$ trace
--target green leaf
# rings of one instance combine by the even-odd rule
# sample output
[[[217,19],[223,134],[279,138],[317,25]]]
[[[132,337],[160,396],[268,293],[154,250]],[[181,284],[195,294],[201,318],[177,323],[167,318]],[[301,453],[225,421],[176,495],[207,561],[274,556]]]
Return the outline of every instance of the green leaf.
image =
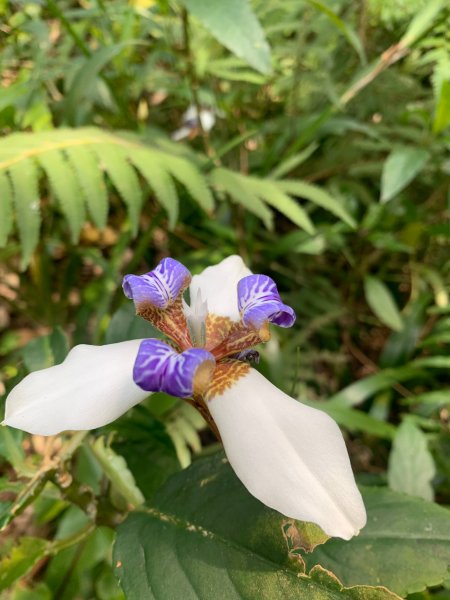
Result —
[[[22,446],[23,432],[7,426],[0,426],[0,455],[5,457],[18,473],[23,474],[29,472],[25,464],[25,454]]]
[[[98,160],[91,148],[86,147],[82,153],[76,147],[70,147],[65,150],[68,159],[74,170],[87,207],[97,228],[104,228],[106,224],[108,212],[108,198],[105,184],[102,172],[98,166]]]
[[[22,248],[22,257],[21,266],[23,270],[29,264],[33,252],[39,240],[40,218],[40,213],[39,209],[40,201],[38,187],[38,173],[36,165],[32,159],[27,159],[20,162],[16,162],[9,167],[9,173],[11,177],[17,221]]]
[[[180,465],[184,468],[191,464],[191,452],[198,453],[201,451],[201,440],[198,431],[205,428],[206,424],[202,416],[189,404],[182,402],[176,405],[174,409],[164,416],[167,431],[175,448]]]
[[[431,156],[428,151],[420,148],[408,147],[404,147],[393,150],[384,163],[381,181],[381,202],[387,202],[393,198],[411,182],[422,169]]]
[[[409,47],[423,35],[427,30],[431,28],[435,19],[442,9],[448,6],[447,0],[431,0],[430,2],[426,3],[422,9],[418,12],[410,23],[398,46]]]
[[[54,473],[55,471],[54,465],[51,465],[42,469],[36,473],[34,473],[32,478],[23,486],[15,499],[8,508],[6,514],[2,515],[2,518],[0,522],[0,531],[4,530],[6,526],[10,523],[19,515],[41,494],[47,482]],[[30,471],[26,475],[31,476]]]
[[[174,447],[163,423],[156,419],[145,406],[139,404],[118,421],[110,426],[115,431],[114,440],[112,445],[114,450],[125,458],[128,467],[132,473],[137,484],[148,501],[171,474],[179,470],[179,465]]]
[[[137,317],[133,303],[128,302],[124,304],[114,313],[112,317],[105,335],[105,343],[110,344],[135,339],[152,338],[161,337],[161,332],[152,326],[149,322],[142,318]]]
[[[12,548],[6,557],[0,561],[0,591],[6,590],[9,587],[17,580],[27,574],[36,563],[40,559],[45,556],[48,547],[48,543],[45,539],[30,537],[21,537],[19,543]]]
[[[13,223],[13,195],[10,181],[5,173],[0,172],[0,247],[4,247],[6,245],[8,237],[12,229]]]
[[[307,0],[308,4],[312,5],[328,17],[331,22],[339,29],[358,55],[360,62],[363,64],[367,63],[364,48],[360,39],[355,31],[351,28],[347,22],[342,19],[328,6],[324,3],[318,0]]]
[[[426,437],[418,427],[407,418],[398,428],[389,458],[388,481],[390,488],[396,491],[420,497],[431,501],[435,497],[431,481],[435,474],[435,465],[431,454],[428,449]]]
[[[59,201],[63,213],[67,219],[72,235],[72,242],[77,243],[81,229],[85,219],[85,213],[82,194],[79,184],[74,171],[69,162],[67,161],[59,150],[51,149],[38,155],[38,162],[45,172],[50,183],[50,187],[54,195]]]
[[[406,364],[410,359],[416,350],[418,341],[422,333],[423,327],[425,320],[425,312],[430,300],[429,295],[423,293],[415,300],[410,301],[406,306],[402,318],[405,327],[400,331],[395,331],[391,333],[384,344],[381,355],[379,356],[378,365],[382,368],[395,367]]]
[[[27,370],[31,372],[46,368],[53,366],[53,356],[51,348],[49,336],[41,336],[33,339],[22,349],[21,353]]]
[[[11,596],[8,597],[8,600],[53,600],[53,595],[49,587],[45,584],[41,582],[37,584],[30,584],[30,587],[25,587],[25,584],[22,582],[18,582],[14,589]]]
[[[105,174],[127,206],[133,235],[137,234],[143,202],[140,179],[130,163],[134,163],[155,192],[158,200],[168,212],[170,224],[173,228],[178,216],[178,198],[174,178],[181,182],[191,197],[209,214],[214,208],[213,197],[206,178],[201,172],[194,156],[180,157],[170,144],[164,150],[150,146],[134,133],[109,133],[93,126],[76,129],[63,128],[35,133],[17,133],[6,136],[0,140],[0,194],[3,194],[0,209],[0,242],[4,243],[12,228],[11,220],[15,215],[21,242],[24,268],[28,263],[38,240],[41,217],[39,210],[39,184],[46,183],[44,194],[51,201],[45,203],[45,210],[50,211],[56,198],[69,225],[72,235],[72,241],[76,241],[85,218],[85,203],[95,224],[100,228],[105,226],[107,218],[110,186],[105,186]],[[48,187],[53,194],[46,195]],[[43,168],[38,170],[36,162]]]
[[[164,158],[164,165],[171,174],[174,177],[185,186],[191,196],[205,212],[210,213],[214,208],[214,200],[210,190],[207,186],[204,178],[193,164],[183,158],[167,155],[167,160]]]
[[[266,77],[259,73],[257,73],[253,70],[248,68],[246,64],[239,58],[227,56],[227,57],[208,61],[205,67],[206,72],[211,74],[215,77],[222,79],[233,81],[241,81],[257,85],[264,85],[266,82]]]
[[[436,108],[435,118],[433,124],[433,132],[437,134],[443,131],[450,123],[450,81],[445,79],[442,83]]]
[[[66,113],[71,124],[77,125],[77,119],[81,105],[85,99],[91,96],[96,84],[100,72],[107,63],[118,54],[120,53],[125,46],[136,42],[132,41],[128,41],[120,43],[101,47],[82,63],[76,74],[68,91],[65,102],[66,106]]]
[[[251,182],[248,178],[240,174],[224,168],[215,168],[210,175],[212,185],[222,189],[237,203],[241,205],[260,218],[269,230],[272,226],[273,214],[267,207],[258,197],[254,192],[254,188]]]
[[[372,584],[384,585],[401,596],[420,591],[429,586],[440,585],[448,576],[448,569],[450,565],[450,511],[433,503],[382,488],[367,488],[362,491],[368,515],[368,522],[359,535],[348,542],[334,539],[315,549],[313,553],[304,557],[308,566],[319,564],[335,573],[345,585]]]
[[[356,228],[356,223],[354,219],[340,203],[327,192],[323,189],[311,184],[301,181],[293,180],[278,181],[279,188],[289,194],[306,199],[332,213],[346,223],[352,228]]]
[[[37,337],[31,340],[21,351],[22,356],[26,367],[30,372],[50,367],[63,361],[68,353],[69,347],[67,336],[60,328],[55,328],[51,334]]]
[[[428,357],[422,358],[414,360],[410,364],[420,368],[429,368],[446,369],[450,369],[450,356],[430,356]]]
[[[280,163],[271,171],[270,176],[273,179],[278,179],[282,177],[293,170],[308,159],[319,147],[319,143],[313,142],[301,151],[300,152],[289,157]]]
[[[374,313],[380,320],[384,324],[396,331],[403,330],[403,321],[396,304],[391,293],[385,284],[378,278],[371,276],[367,276],[364,281],[364,288],[366,300],[368,304]]]
[[[177,222],[179,209],[179,201],[174,183],[163,162],[156,153],[142,150],[134,150],[129,153],[130,160],[139,171],[143,177],[154,191],[156,196],[161,204],[167,211],[169,219],[169,227],[173,228]]]
[[[9,596],[8,600],[53,600],[53,595],[49,588],[43,582],[37,583],[31,583],[26,588],[24,582],[18,582],[11,596]]]
[[[144,498],[142,493],[136,485],[134,478],[128,467],[124,458],[115,453],[113,449],[105,445],[104,437],[100,437],[96,441],[92,443],[91,447],[95,456],[101,465],[106,475],[113,485],[116,490],[130,503],[135,506],[144,503]]]
[[[429,406],[433,408],[438,408],[442,406],[450,405],[450,388],[444,388],[444,389],[426,392],[405,398],[403,402],[407,404],[420,404]]]
[[[189,468],[171,477],[154,498],[151,507],[145,507],[132,513],[118,529],[114,555],[116,571],[128,600],[180,598],[187,600],[208,600],[212,598],[273,600],[337,600],[341,599],[384,600],[399,598],[386,589],[360,586],[351,590],[343,587],[333,574],[316,567],[309,576],[305,574],[301,549],[310,550],[327,539],[319,528],[294,521],[264,506],[249,494],[220,453],[197,461]],[[166,575],[170,564],[170,577]]]
[[[55,365],[61,363],[66,357],[69,351],[69,341],[67,336],[65,332],[59,327],[55,327],[52,332],[49,336],[51,349],[53,356],[53,364]]]
[[[52,551],[54,555],[46,566],[44,578],[46,583],[53,591],[53,599],[57,597],[62,599],[90,597],[97,598],[96,594],[91,590],[92,584],[99,572],[99,568],[104,561],[108,561],[114,534],[113,529],[93,524],[82,510],[71,504],[58,521],[57,531],[55,535],[56,539],[52,544]],[[57,593],[64,588],[64,594]]]
[[[248,183],[256,194],[268,204],[272,206],[287,217],[294,223],[311,235],[315,234],[315,228],[308,215],[304,209],[297,202],[278,187],[278,182],[265,179],[248,178]]]
[[[350,431],[360,431],[383,438],[390,439],[394,438],[396,430],[395,426],[391,424],[375,418],[359,410],[356,410],[335,401],[329,401],[327,402],[304,402],[311,406],[329,414],[338,424]]]
[[[355,406],[363,402],[378,392],[390,388],[399,382],[409,380],[418,377],[422,374],[419,368],[420,364],[414,367],[412,363],[408,366],[390,369],[385,369],[373,375],[366,377],[351,384],[334,395],[329,399],[329,403],[338,404],[348,406]]]
[[[114,186],[123,200],[127,207],[133,233],[136,234],[139,226],[139,217],[142,206],[142,193],[140,183],[135,171],[129,163],[126,151],[118,145],[109,144],[105,142],[93,145],[92,149],[96,154],[100,164],[106,172]]]
[[[248,1],[249,0],[227,0],[227,2],[211,2],[207,0],[180,0],[190,13],[200,21],[217,40],[237,56],[244,60],[254,68],[264,74],[269,74],[271,70],[271,61],[270,50],[266,40],[264,32]]]

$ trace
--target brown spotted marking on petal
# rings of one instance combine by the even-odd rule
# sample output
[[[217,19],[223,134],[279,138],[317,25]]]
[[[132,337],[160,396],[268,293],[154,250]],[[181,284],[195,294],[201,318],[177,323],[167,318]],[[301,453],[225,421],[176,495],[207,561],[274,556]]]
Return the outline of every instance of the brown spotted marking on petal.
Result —
[[[234,323],[229,317],[218,316],[212,313],[208,313],[205,324],[206,328],[206,336],[205,349],[210,351],[221,343],[228,335]]]
[[[226,338],[221,341],[218,345],[210,349],[211,353],[215,356],[217,360],[236,354],[251,347],[266,341],[271,338],[268,328],[261,328],[259,331],[253,328],[244,326],[243,322],[233,323],[233,324]]]
[[[165,334],[177,344],[182,351],[192,347],[192,343],[190,338],[182,305],[182,294],[170,305],[164,309],[160,309],[149,303],[144,302],[137,305],[136,314],[142,317],[151,323],[156,328]]]
[[[205,400],[208,401],[215,397],[215,396],[223,394],[226,390],[231,388],[239,379],[247,374],[250,369],[250,365],[241,361],[230,359],[225,359],[216,365],[211,384],[209,386],[204,395]]]

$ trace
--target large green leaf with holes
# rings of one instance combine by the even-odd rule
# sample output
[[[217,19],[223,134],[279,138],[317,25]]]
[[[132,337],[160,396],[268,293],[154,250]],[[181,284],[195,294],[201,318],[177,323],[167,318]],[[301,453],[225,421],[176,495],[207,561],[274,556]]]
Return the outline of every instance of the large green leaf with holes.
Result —
[[[196,461],[191,467],[171,477],[154,498],[151,505],[133,512],[118,529],[114,555],[116,570],[128,600],[166,600],[170,598],[188,600],[209,600],[214,597],[232,600],[337,600],[341,599],[378,600],[399,598],[385,588],[365,586],[345,588],[333,574],[317,566],[307,575],[301,555],[302,548],[310,550],[327,539],[318,527],[294,521],[264,506],[250,495],[237,478],[222,453]]]
[[[369,584],[384,584],[402,596],[425,589],[426,587],[440,584],[447,578],[450,565],[450,511],[434,503],[383,488],[368,488],[362,491],[368,515],[367,525],[358,536],[347,542],[336,539],[331,540],[323,546],[316,548],[312,554],[306,557],[307,564],[311,566],[317,563],[333,571],[346,585]]]

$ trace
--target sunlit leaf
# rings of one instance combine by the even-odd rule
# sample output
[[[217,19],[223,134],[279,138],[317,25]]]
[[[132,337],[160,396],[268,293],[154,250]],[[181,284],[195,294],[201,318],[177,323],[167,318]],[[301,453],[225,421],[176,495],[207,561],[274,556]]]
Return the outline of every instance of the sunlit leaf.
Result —
[[[381,438],[392,439],[395,435],[395,426],[390,423],[382,421],[373,417],[362,411],[353,409],[338,402],[334,401],[330,401],[321,403],[313,402],[308,404],[323,411],[330,415],[339,425],[352,432],[357,431],[367,433]]]
[[[1,197],[0,206],[0,247],[5,246],[12,229],[13,223],[13,195],[10,182],[6,175],[6,174],[0,172],[0,199]]]
[[[27,574],[36,563],[40,559],[45,555],[48,546],[48,542],[44,539],[33,537],[22,537],[17,545],[13,546],[8,555],[0,561],[0,591],[7,589],[17,580]]]
[[[227,2],[210,2],[206,0],[181,0],[191,14],[197,18],[225,47],[263,74],[268,74],[271,70],[271,61],[270,50],[263,31],[252,9],[248,0],[227,0]]]
[[[127,501],[136,506],[144,502],[144,498],[142,493],[136,485],[134,478],[128,467],[124,458],[116,453],[112,448],[106,445],[103,437],[99,437],[91,446],[95,456],[101,465],[106,475],[114,487]]]
[[[366,58],[363,45],[357,34],[347,22],[339,17],[327,4],[318,0],[307,0],[307,2],[316,8],[321,12],[327,16],[330,20],[342,33],[358,55],[359,59],[362,64],[366,64]]]
[[[89,58],[82,62],[72,82],[67,94],[65,110],[71,125],[78,125],[78,116],[80,113],[80,106],[91,94],[101,70],[110,61],[128,45],[135,41],[127,41],[116,44],[101,46]]]
[[[367,276],[364,281],[364,289],[367,302],[372,310],[382,323],[396,331],[402,330],[403,326],[403,321],[393,297],[386,285],[378,278],[371,276]]]
[[[420,497],[426,500],[433,500],[434,494],[431,481],[435,474],[434,461],[428,448],[426,438],[420,429],[413,424],[410,420],[406,419],[399,427],[393,442],[393,446],[389,457],[388,480],[390,488],[396,491]]]
[[[450,123],[450,81],[443,81],[441,88],[439,98],[437,103],[436,110],[435,118],[433,124],[433,130],[435,133],[439,133],[445,129]]]
[[[33,160],[28,160],[22,163],[16,162],[9,166],[9,173],[11,177],[16,216],[22,247],[22,265],[23,269],[31,259],[32,254],[38,242],[40,226],[40,200],[38,186],[38,173],[36,165]]]
[[[381,183],[381,202],[387,202],[393,198],[410,183],[421,170],[429,159],[430,155],[428,151],[422,148],[406,147],[393,150],[386,160],[383,169]]]
[[[432,0],[425,4],[423,8],[419,11],[417,13],[409,25],[399,44],[403,46],[409,46],[419,39],[432,25],[434,21],[439,14],[447,5],[447,0]]]
[[[329,401],[338,404],[349,406],[356,406],[380,391],[390,388],[400,382],[413,379],[423,374],[420,369],[420,365],[411,364],[407,366],[389,369],[384,369],[379,372],[359,380],[349,385],[337,393],[330,397]]]
[[[332,213],[353,228],[357,227],[354,219],[340,202],[325,190],[317,186],[298,180],[279,181],[279,188],[291,195],[306,199]]]

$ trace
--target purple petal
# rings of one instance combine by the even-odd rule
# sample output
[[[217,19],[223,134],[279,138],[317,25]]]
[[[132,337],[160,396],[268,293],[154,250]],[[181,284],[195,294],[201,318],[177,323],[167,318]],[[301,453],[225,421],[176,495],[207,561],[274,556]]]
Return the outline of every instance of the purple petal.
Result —
[[[147,391],[157,392],[161,391],[177,397],[184,398],[192,396],[196,391],[197,378],[201,372],[206,373],[201,367],[205,365],[207,371],[206,375],[211,374],[215,366],[214,356],[206,350],[199,348],[192,348],[180,354],[163,341],[156,339],[147,339],[141,343],[133,370],[133,379],[138,386]]]
[[[188,269],[179,262],[171,258],[164,258],[153,271],[143,275],[126,275],[123,280],[123,288],[125,295],[129,298],[134,300],[135,304],[148,303],[159,308],[167,308],[189,284],[191,279],[191,275]]]
[[[269,321],[283,327],[291,327],[295,321],[296,317],[294,310],[282,302],[275,283],[271,278],[265,275],[250,275],[238,281],[238,304],[242,319],[246,327],[250,325],[258,329],[262,326],[264,322]]]

